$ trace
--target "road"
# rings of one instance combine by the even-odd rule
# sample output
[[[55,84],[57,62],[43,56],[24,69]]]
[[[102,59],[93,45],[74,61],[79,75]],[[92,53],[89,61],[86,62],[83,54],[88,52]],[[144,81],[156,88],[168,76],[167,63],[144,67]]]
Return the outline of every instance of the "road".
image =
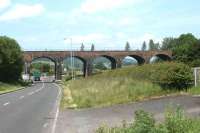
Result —
[[[11,93],[3,95],[0,95],[0,133],[52,133],[53,128],[55,124],[56,113],[58,102],[57,102],[60,92],[60,91],[57,85],[52,83],[38,83],[33,86],[29,87],[26,88],[26,89]]]

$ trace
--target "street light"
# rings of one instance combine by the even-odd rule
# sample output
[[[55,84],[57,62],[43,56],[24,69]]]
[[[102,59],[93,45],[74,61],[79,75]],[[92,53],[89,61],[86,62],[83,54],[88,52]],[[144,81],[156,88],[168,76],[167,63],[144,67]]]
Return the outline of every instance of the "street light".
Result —
[[[64,40],[70,39],[70,46],[71,46],[70,50],[71,48],[70,55],[71,68],[71,72],[72,80],[74,80],[75,79],[74,72],[73,68],[74,70],[74,61],[73,56],[74,58],[72,47],[72,38],[68,37],[69,38],[64,38]]]

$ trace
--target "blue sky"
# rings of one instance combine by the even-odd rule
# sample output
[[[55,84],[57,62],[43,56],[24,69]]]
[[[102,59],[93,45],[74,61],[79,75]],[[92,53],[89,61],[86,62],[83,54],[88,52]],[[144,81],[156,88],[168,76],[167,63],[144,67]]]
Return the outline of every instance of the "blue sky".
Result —
[[[189,0],[185,1],[179,0],[174,1],[164,0],[73,0],[75,1],[67,0],[60,0],[59,1],[51,0],[0,0],[0,35],[5,35],[16,39],[24,50],[63,50],[70,49],[70,39],[63,40],[66,38],[72,38],[73,49],[79,49],[82,42],[87,50],[94,42],[96,49],[124,49],[125,41],[129,41],[132,49],[140,49],[143,41],[147,41],[152,38],[156,42],[161,42],[163,37],[176,37],[183,33],[193,33],[196,37],[200,38],[200,8],[199,10],[200,0]]]

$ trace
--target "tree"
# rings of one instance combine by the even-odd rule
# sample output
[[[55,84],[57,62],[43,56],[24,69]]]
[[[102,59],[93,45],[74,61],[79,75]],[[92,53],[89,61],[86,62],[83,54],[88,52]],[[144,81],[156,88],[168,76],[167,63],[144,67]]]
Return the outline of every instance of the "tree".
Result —
[[[21,79],[21,74],[23,70],[23,66],[24,64],[23,59],[23,55],[21,49],[19,45],[15,40],[5,36],[0,36],[0,56],[1,60],[0,71],[0,81],[7,82],[17,81]]]
[[[146,42],[144,41],[142,45],[142,46],[141,50],[144,51],[146,51],[147,46],[146,48]]]
[[[191,34],[184,34],[180,35],[177,39],[176,45],[172,48],[172,50],[174,57],[177,61],[183,62],[187,64],[191,65],[191,61],[192,62],[196,59],[200,58],[199,52],[198,53],[197,49],[199,50],[200,42],[199,44],[198,39]]]
[[[160,48],[160,43],[158,42],[154,44],[154,48],[155,50],[159,50]]]
[[[171,50],[173,54],[173,57],[176,61],[185,63],[191,66],[200,66],[200,61],[197,59],[200,59],[200,55],[198,51],[200,50],[200,42],[195,36],[190,33],[186,34],[182,34],[177,38],[167,37],[169,38],[164,38],[163,40],[161,49],[164,50]]]
[[[84,44],[82,42],[80,50],[83,51],[84,51]]]
[[[149,50],[154,50],[154,42],[151,38],[149,41]]]
[[[176,44],[176,39],[171,37],[167,37],[163,39],[162,43],[161,50],[171,50]]]
[[[127,40],[125,47],[125,51],[130,51],[130,45],[128,41]]]
[[[94,51],[95,49],[95,47],[93,43],[91,46],[91,51]]]
[[[159,50],[160,48],[160,44],[158,43],[154,43],[154,42],[151,38],[149,41],[149,50]]]

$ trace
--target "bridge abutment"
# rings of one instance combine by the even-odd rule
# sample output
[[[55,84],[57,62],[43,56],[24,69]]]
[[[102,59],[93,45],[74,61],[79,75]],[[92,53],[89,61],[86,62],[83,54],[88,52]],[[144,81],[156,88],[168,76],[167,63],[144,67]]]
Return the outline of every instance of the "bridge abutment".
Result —
[[[55,64],[55,79],[57,80],[61,80],[62,78],[62,60],[60,59],[58,59]]]

